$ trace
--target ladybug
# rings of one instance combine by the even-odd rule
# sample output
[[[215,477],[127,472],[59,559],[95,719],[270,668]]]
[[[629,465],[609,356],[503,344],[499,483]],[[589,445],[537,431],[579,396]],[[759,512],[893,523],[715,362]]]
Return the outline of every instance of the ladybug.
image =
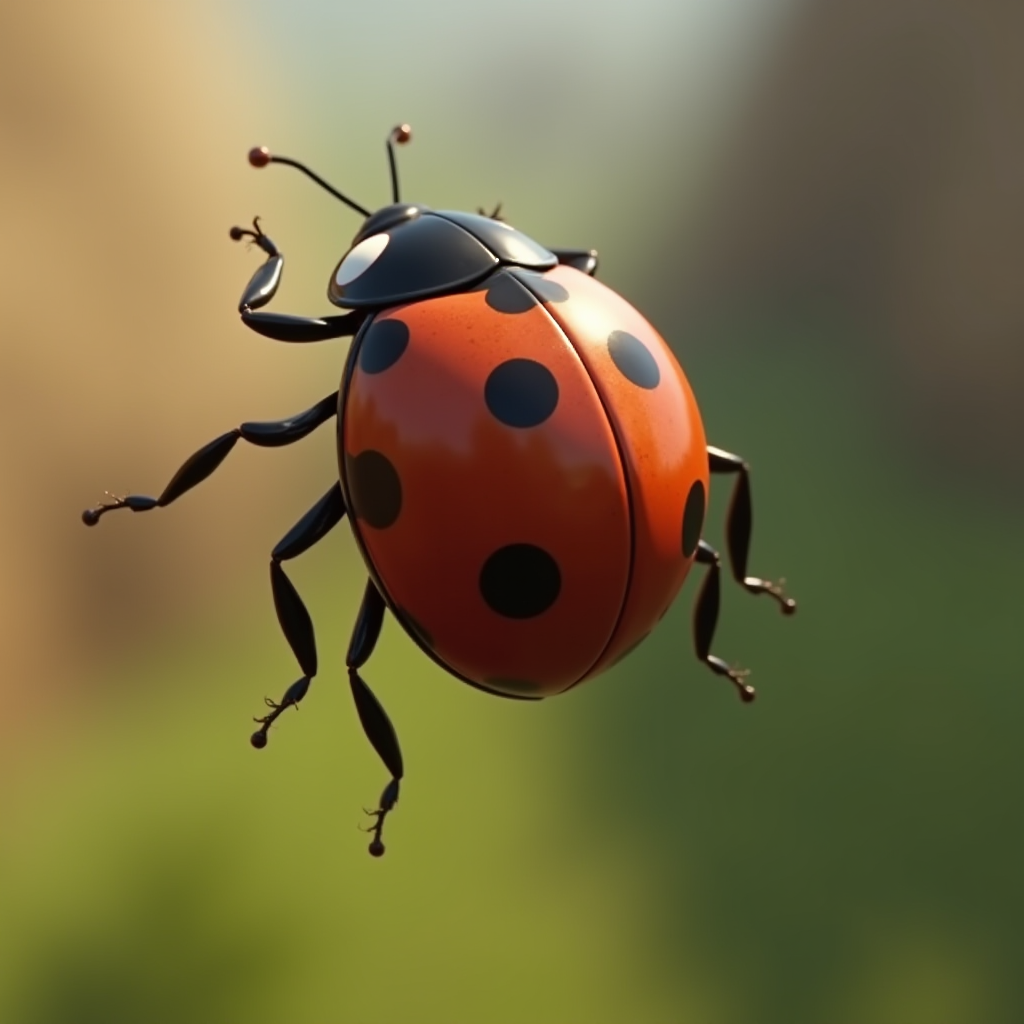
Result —
[[[303,673],[258,722],[251,745],[262,748],[277,717],[303,700],[319,667],[313,625],[304,603],[282,567],[347,517],[369,577],[346,657],[350,687],[363,729],[391,776],[372,817],[370,854],[381,856],[383,822],[398,800],[404,762],[392,722],[360,674],[378,640],[386,610],[433,662],[472,687],[506,698],[532,701],[567,691],[620,661],[643,641],[672,604],[694,561],[708,567],[693,616],[696,656],[749,702],[755,694],[744,673],[710,652],[720,601],[720,554],[702,538],[710,474],[728,474],[736,480],[726,528],[732,575],[750,593],[771,595],[786,614],[796,607],[777,584],[746,574],[752,519],[749,467],[740,457],[707,445],[702,420],[689,384],[667,344],[635,308],[595,278],[596,251],[545,248],[493,214],[440,211],[400,201],[394,147],[411,139],[405,124],[386,139],[394,202],[372,213],[294,160],[257,148],[248,154],[251,165],[285,164],[296,168],[366,219],[328,282],[328,299],[345,313],[315,318],[264,312],[280,285],[284,257],[255,219],[251,228],[231,228],[232,240],[249,239],[266,254],[237,306],[244,324],[270,339],[299,343],[353,337],[338,391],[284,421],[244,423],[201,448],[183,464],[159,497],[120,496],[82,513],[89,527],[114,508],[143,512],[168,505],[210,475],[240,439],[265,448],[292,444],[334,417],[337,429],[338,479],[272,550],[271,587],[279,623]]]

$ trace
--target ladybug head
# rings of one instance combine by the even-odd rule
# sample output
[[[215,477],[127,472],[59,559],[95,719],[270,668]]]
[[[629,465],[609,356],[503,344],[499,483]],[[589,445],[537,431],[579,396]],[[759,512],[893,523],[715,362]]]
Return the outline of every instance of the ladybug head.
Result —
[[[388,240],[386,232],[418,217],[424,208],[401,202],[394,145],[403,145],[411,140],[412,132],[408,123],[393,128],[387,137],[386,144],[392,188],[392,203],[373,213],[335,188],[303,164],[290,158],[273,154],[265,147],[253,148],[248,155],[250,164],[259,169],[273,162],[295,167],[328,192],[364,217],[364,222],[354,238],[345,260],[351,258],[345,272],[358,269],[360,264],[367,266],[379,256]],[[337,290],[337,272],[332,276],[331,289]],[[370,242],[357,252],[352,252],[369,238]],[[332,294],[332,302],[337,298]]]
[[[394,148],[411,140],[409,125],[399,125],[390,132],[386,143],[392,187],[392,202],[373,213],[343,194],[302,164],[287,157],[273,155],[265,148],[252,149],[248,159],[254,167],[264,167],[273,162],[293,166],[365,218],[351,245],[337,265],[328,285],[328,300],[344,308],[381,308],[400,302],[444,293],[480,280],[500,263],[541,270],[556,264],[555,256],[496,217],[497,211],[491,217],[447,211],[435,212],[426,207],[401,202]]]

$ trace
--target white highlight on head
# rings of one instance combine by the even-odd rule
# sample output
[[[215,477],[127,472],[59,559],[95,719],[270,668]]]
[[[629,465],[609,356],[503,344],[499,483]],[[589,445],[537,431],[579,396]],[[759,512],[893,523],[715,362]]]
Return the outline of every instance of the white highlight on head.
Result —
[[[378,233],[370,236],[359,243],[344,258],[336,271],[335,282],[338,287],[342,288],[350,283],[360,276],[379,258],[389,242],[389,235],[385,233]]]

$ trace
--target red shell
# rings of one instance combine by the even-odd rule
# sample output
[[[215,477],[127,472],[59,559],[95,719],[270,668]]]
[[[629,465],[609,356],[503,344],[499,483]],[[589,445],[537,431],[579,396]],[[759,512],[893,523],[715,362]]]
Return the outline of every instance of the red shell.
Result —
[[[515,696],[541,697],[560,692],[608,667],[643,639],[672,603],[693,561],[683,552],[682,525],[687,498],[698,483],[708,492],[708,464],[703,426],[689,384],[663,339],[635,309],[601,282],[562,265],[542,274],[502,270],[474,290],[383,310],[356,340],[339,418],[339,462],[352,525],[374,575],[405,628],[446,667],[487,689]]]

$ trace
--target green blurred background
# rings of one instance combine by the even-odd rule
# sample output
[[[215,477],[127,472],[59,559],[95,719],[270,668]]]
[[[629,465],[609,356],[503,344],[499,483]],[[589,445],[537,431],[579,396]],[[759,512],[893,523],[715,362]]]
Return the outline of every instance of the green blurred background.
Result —
[[[1024,1020],[1021,687],[1024,461],[1024,9],[994,0],[653,0],[501,4],[242,0],[140,4],[51,0],[0,9],[0,266],[6,284],[0,378],[3,562],[0,627],[0,1020],[15,1022],[694,1022],[698,1024],[994,1024]],[[671,341],[699,395],[713,443],[743,453],[755,466],[754,572],[785,576],[802,607],[793,621],[727,587],[717,650],[752,669],[761,699],[749,709],[693,660],[689,626],[694,580],[651,640],[607,676],[543,706],[495,700],[454,683],[389,624],[367,674],[401,733],[408,773],[383,862],[370,861],[356,826],[386,779],[354,716],[341,665],[365,576],[343,528],[290,568],[318,626],[322,671],[299,714],[288,713],[264,754],[249,749],[249,718],[297,674],[275,619],[265,572],[270,547],[333,481],[331,431],[279,453],[240,447],[215,477],[165,514],[115,518],[87,533],[77,515],[103,491],[157,491],[190,451],[243,419],[271,419],[301,410],[335,388],[346,343],[281,347],[245,331],[233,307],[259,256],[229,242],[226,229],[257,214],[290,259],[276,309],[321,314],[327,275],[358,225],[348,211],[287,170],[251,171],[244,154],[257,143],[304,160],[371,208],[387,200],[384,134],[405,119],[416,131],[400,158],[406,196],[444,209],[502,203],[512,223],[550,245],[598,247],[602,279],[636,302]],[[708,539],[722,545],[723,487],[715,490]]]

